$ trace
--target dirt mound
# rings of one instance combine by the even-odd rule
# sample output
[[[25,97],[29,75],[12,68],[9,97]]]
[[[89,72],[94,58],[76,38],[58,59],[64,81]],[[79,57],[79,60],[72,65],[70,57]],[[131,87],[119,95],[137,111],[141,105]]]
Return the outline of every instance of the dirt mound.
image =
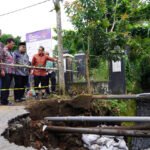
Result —
[[[28,108],[30,112],[30,115],[33,120],[42,119],[45,117],[50,116],[77,116],[81,115],[88,116],[95,115],[104,116],[109,115],[112,113],[108,108],[108,107],[102,105],[101,107],[97,108],[95,108],[97,104],[96,105],[94,100],[92,100],[92,97],[87,95],[88,96],[82,96],[75,98],[72,100],[64,100],[66,101],[60,100],[51,100],[38,102],[35,104],[29,106]]]
[[[79,103],[77,104],[73,101],[74,102],[70,101],[65,101],[53,100],[51,101],[45,101],[38,103],[37,104],[30,107],[29,108],[32,119],[42,119],[48,115],[51,116],[65,116],[74,115],[72,116],[83,114],[90,111],[90,108],[88,103],[85,103],[84,107],[83,105],[82,107]]]
[[[39,150],[46,148],[49,150],[62,150],[86,150],[83,145],[80,134],[67,134],[51,133],[47,131],[43,132],[42,129],[45,124],[49,125],[74,126],[78,127],[85,126],[95,126],[100,124],[98,123],[94,123],[94,124],[86,122],[79,123],[75,122],[76,123],[66,122],[68,123],[63,122],[55,123],[56,122],[51,122],[47,123],[44,119],[44,117],[53,116],[80,116],[78,115],[85,116],[95,116],[93,115],[102,116],[106,116],[111,114],[111,112],[108,108],[103,105],[99,107],[96,102],[92,101],[91,97],[90,96],[86,96],[82,97],[82,96],[72,100],[67,100],[63,101],[59,100],[55,100],[41,101],[35,103],[31,105],[27,108],[30,112],[30,116],[31,120],[28,118],[23,118],[10,124],[9,128],[8,129],[5,133],[4,135],[10,142],[14,142],[18,145],[31,146]]]

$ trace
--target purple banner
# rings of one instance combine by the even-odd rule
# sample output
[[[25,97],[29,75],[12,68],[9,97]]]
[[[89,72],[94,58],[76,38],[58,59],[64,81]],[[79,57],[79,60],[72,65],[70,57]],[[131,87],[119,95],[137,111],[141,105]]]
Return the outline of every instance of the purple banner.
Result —
[[[26,42],[30,43],[28,42],[34,42],[48,39],[51,39],[51,29],[46,29],[42,30],[30,33],[26,34]]]

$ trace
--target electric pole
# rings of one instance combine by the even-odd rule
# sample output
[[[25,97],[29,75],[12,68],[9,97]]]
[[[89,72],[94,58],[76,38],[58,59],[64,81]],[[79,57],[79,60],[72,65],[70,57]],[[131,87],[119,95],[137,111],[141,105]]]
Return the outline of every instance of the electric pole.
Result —
[[[58,60],[59,77],[59,93],[65,95],[65,82],[64,71],[64,67],[63,52],[63,44],[62,35],[62,31],[61,16],[61,11],[60,0],[53,0],[53,1],[55,8],[56,13],[57,29],[58,45],[58,58],[59,62]]]

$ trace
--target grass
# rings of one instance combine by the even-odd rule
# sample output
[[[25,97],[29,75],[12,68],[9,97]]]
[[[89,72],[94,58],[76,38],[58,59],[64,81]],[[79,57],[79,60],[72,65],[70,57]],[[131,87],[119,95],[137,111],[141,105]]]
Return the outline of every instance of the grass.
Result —
[[[98,67],[93,69],[91,69],[91,80],[96,81],[108,81],[109,76],[109,72],[108,61],[104,60],[101,60],[99,63]]]

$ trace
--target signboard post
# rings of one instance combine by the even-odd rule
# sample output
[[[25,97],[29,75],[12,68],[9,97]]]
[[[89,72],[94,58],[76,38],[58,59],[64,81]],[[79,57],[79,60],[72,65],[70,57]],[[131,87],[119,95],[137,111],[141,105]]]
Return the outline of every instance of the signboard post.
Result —
[[[53,55],[52,48],[52,44],[51,44],[52,42],[51,29],[43,29],[45,30],[36,31],[31,33],[27,33],[26,36],[27,54],[28,53],[30,61],[31,61],[33,57],[38,51],[39,46],[43,46],[45,49],[45,51],[48,51],[51,57]]]
[[[122,59],[118,61],[110,61],[109,72],[109,88],[112,94],[125,94],[126,90],[125,77],[125,67],[124,60]]]
[[[115,61],[117,62],[113,61],[112,62],[112,72],[121,72],[121,61]]]

